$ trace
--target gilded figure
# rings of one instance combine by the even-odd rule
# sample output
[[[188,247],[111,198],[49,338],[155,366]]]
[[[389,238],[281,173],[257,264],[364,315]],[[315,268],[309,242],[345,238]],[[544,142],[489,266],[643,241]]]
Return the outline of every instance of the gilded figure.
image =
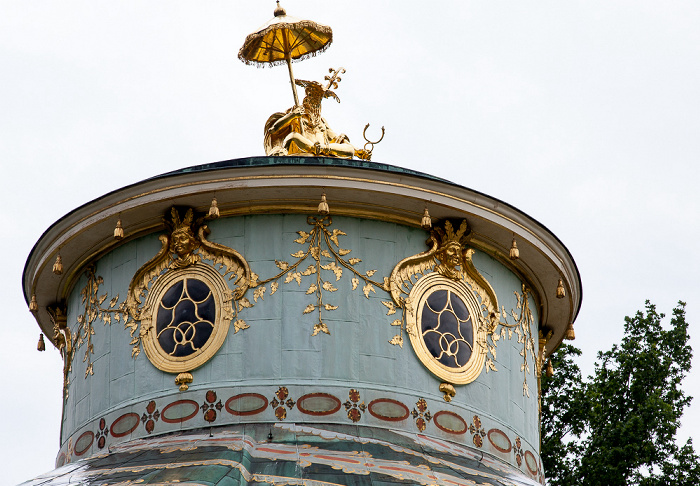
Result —
[[[296,80],[295,84],[305,89],[305,96],[301,105],[296,105],[284,112],[278,112],[269,117],[265,125],[265,150],[267,155],[277,156],[294,155],[317,156],[325,156],[351,159],[354,156],[364,160],[370,160],[371,152],[364,149],[357,149],[351,144],[347,135],[335,133],[321,115],[322,100],[326,98],[333,98],[340,103],[339,98],[331,88],[337,88],[338,83],[341,79],[338,75],[346,71],[342,68],[335,70],[331,69],[332,76],[325,76],[329,83],[325,86],[315,81]]]
[[[170,264],[170,268],[183,268],[193,264],[199,261],[199,256],[193,252],[199,247],[199,243],[194,233],[193,226],[193,222],[194,216],[191,208],[186,211],[185,217],[181,220],[178,212],[174,206],[171,210],[172,221],[165,220],[166,225],[171,228],[170,249],[171,253],[177,255],[176,259]]]

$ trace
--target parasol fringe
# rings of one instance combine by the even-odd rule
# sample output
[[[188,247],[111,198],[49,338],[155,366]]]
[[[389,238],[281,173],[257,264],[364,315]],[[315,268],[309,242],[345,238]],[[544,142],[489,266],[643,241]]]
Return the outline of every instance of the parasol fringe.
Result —
[[[283,59],[269,62],[263,62],[253,61],[243,58],[239,52],[238,58],[247,65],[254,65],[258,68],[263,68],[267,66],[273,67],[277,66],[286,65],[287,60]],[[325,45],[321,48],[315,51],[307,53],[297,58],[291,59],[291,62],[294,63],[298,62],[314,57],[324,52],[328,49],[330,43]]]
[[[274,66],[286,64],[286,60],[270,61],[259,62],[246,59],[245,54],[250,45],[253,41],[262,37],[273,31],[282,29],[295,30],[302,27],[317,31],[328,36],[329,40],[325,45],[313,52],[305,54],[297,58],[292,59],[292,63],[307,59],[325,51],[333,41],[332,29],[330,27],[307,20],[301,20],[290,23],[276,23],[267,27],[260,31],[248,35],[245,40],[243,45],[239,51],[238,58],[247,65],[254,64],[267,64]]]

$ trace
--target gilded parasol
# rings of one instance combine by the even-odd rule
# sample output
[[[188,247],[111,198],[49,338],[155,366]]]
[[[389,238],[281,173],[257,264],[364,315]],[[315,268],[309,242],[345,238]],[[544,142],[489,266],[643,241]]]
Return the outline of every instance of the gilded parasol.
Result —
[[[286,15],[286,11],[278,3],[274,13],[274,17],[254,33],[247,36],[238,56],[240,60],[247,64],[269,65],[273,66],[287,63],[294,97],[295,105],[299,104],[291,62],[308,58],[324,51],[332,43],[332,28],[309,20],[302,20]]]

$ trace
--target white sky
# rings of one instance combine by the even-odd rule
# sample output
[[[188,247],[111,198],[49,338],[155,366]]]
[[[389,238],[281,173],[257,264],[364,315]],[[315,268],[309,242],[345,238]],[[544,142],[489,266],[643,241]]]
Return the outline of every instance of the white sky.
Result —
[[[374,151],[374,160],[430,173],[505,200],[541,222],[561,239],[574,256],[583,278],[583,307],[576,323],[577,345],[585,351],[580,365],[590,374],[596,353],[622,338],[624,316],[634,314],[649,298],[668,315],[677,300],[686,300],[696,354],[700,351],[700,187],[700,4],[696,1],[481,1],[404,2],[284,0],[288,14],[325,23],[334,29],[335,42],[324,55],[293,65],[298,79],[321,80],[330,66],[348,69],[336,91],[343,103],[325,100],[324,115],[335,131],[347,133],[358,146],[367,121],[371,139],[384,124],[388,133]],[[236,60],[245,36],[273,16],[273,0],[70,0],[0,0],[0,209],[3,225],[0,240],[6,276],[0,283],[8,307],[3,319],[4,352],[0,354],[4,398],[0,403],[0,452],[6,484],[14,484],[52,469],[58,448],[61,405],[61,362],[57,351],[35,352],[39,331],[23,300],[20,281],[23,265],[34,243],[49,225],[77,206],[127,184],[186,166],[263,154],[262,133],[267,116],[293,105],[286,68],[256,69]],[[679,437],[692,436],[700,449],[700,360],[685,384],[686,391],[698,398],[685,416]]]

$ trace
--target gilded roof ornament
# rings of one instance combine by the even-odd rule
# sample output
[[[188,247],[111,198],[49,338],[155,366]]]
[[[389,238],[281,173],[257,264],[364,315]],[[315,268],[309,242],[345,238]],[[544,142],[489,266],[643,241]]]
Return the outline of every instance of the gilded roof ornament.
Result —
[[[332,90],[337,88],[345,68],[329,69],[330,75],[325,76],[326,85],[315,81],[295,80],[291,63],[314,56],[326,50],[333,40],[332,31],[330,27],[308,20],[301,20],[287,15],[278,0],[273,18],[255,32],[247,36],[237,57],[245,63],[262,66],[287,64],[295,105],[284,112],[276,112],[266,120],[264,142],[266,155],[277,156],[297,155],[348,158],[356,157],[363,160],[370,160],[374,145],[384,138],[384,126],[381,138],[373,143],[366,137],[367,124],[363,133],[366,143],[363,148],[357,148],[351,144],[347,135],[333,131],[321,114],[321,101],[330,97],[340,102],[339,96]],[[300,105],[296,86],[304,87],[305,95]]]

